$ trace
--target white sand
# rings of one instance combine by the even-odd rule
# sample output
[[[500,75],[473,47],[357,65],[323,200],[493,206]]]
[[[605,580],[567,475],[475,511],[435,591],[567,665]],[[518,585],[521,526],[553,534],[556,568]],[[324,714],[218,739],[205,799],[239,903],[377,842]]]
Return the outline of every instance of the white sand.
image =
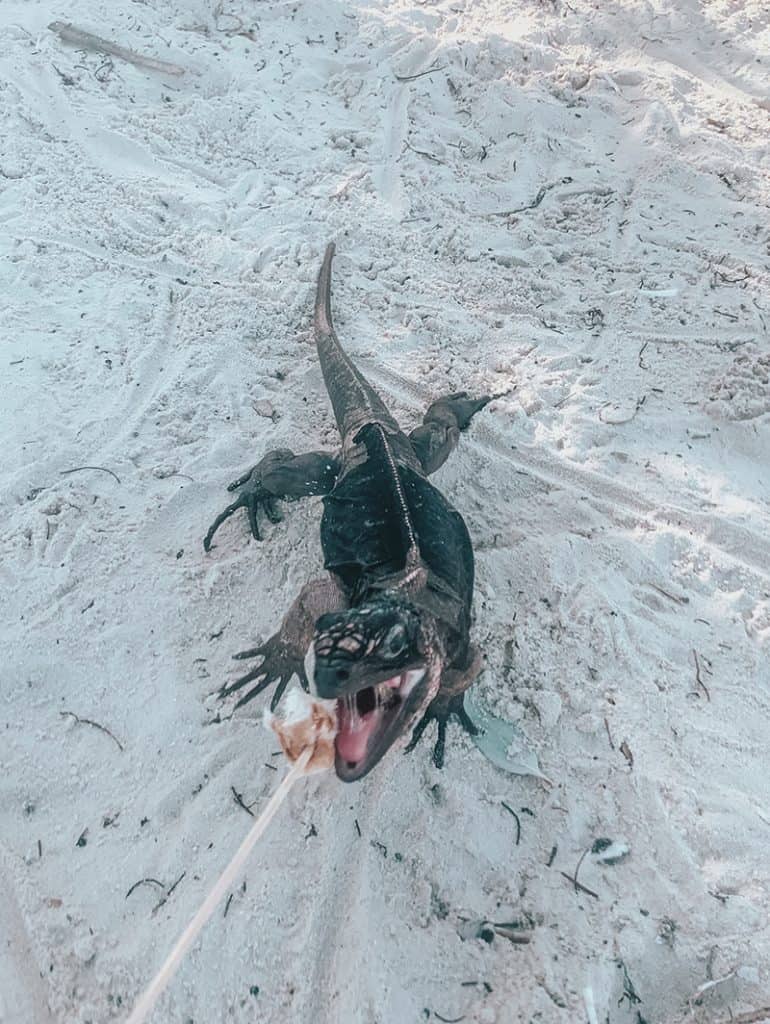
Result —
[[[219,724],[214,691],[234,673],[230,655],[273,631],[301,583],[320,568],[318,500],[292,507],[262,545],[249,541],[243,516],[224,526],[209,557],[200,539],[227,499],[225,484],[271,447],[333,448],[336,435],[309,337],[313,284],[325,242],[338,240],[334,298],[340,336],[410,429],[430,400],[451,388],[509,393],[482,413],[437,481],[466,516],[477,550],[476,636],[490,660],[481,696],[524,728],[555,788],[499,773],[454,729],[443,773],[430,766],[429,747],[385,761],[363,784],[345,787],[326,775],[298,787],[256,853],[226,913],[217,914],[160,1005],[155,1021],[396,1024],[461,1017],[468,1023],[583,1024],[589,987],[600,1024],[710,1024],[770,1004],[770,657],[770,392],[768,207],[770,203],[770,16],[764,0],[380,2],[348,4],[311,0],[163,0],[3,1],[0,7],[0,235],[3,659],[0,764],[0,1019],[4,1023],[122,1021],[251,823],[230,789],[259,806],[277,783],[276,740],[262,728],[260,703]],[[46,29],[55,18],[189,70],[175,79],[71,46]],[[579,879],[599,896],[576,893],[565,877],[597,836],[628,842],[630,857],[613,867],[583,861]],[[530,922],[530,943],[469,938],[478,920]],[[641,1003],[629,1005],[620,960]],[[62,711],[105,725],[114,739]]]

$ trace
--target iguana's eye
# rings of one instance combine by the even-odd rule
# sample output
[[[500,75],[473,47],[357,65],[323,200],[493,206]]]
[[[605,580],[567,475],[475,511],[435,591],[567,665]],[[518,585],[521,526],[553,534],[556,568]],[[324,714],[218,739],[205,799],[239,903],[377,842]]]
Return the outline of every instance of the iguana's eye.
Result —
[[[382,646],[382,652],[385,657],[392,658],[396,657],[402,653],[406,645],[407,638],[405,628],[399,624],[392,627],[385,637]]]

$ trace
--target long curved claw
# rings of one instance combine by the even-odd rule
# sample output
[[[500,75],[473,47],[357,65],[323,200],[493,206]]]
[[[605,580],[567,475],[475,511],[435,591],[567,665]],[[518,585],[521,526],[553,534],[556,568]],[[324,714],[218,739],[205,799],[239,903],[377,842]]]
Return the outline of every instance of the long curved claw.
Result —
[[[271,523],[276,524],[282,521],[283,517],[276,504],[276,500],[271,497],[265,497],[263,500],[263,507],[266,515]]]
[[[218,515],[212,524],[204,538],[203,545],[206,552],[210,551],[211,546],[211,542],[218,528],[238,510],[245,503],[242,495],[237,500],[225,508],[223,512]]]
[[[413,731],[412,736],[404,751],[406,753],[411,752],[419,742],[431,719],[426,712],[426,715],[418,722]]]
[[[275,684],[276,689],[271,701],[271,710],[275,709],[293,676],[297,675],[303,688],[308,691],[309,685],[302,658],[297,655],[291,646],[286,646],[280,634],[276,634],[257,647],[234,654],[234,659],[241,660],[257,657],[261,659],[257,666],[233,682],[221,688],[219,692],[220,698],[225,698],[239,691],[256,680],[257,682],[235,705],[236,709],[246,704],[269,687]]]
[[[252,700],[252,699],[260,694],[271,685],[275,681],[268,675],[236,702],[234,710],[236,710]]]
[[[258,541],[262,540],[258,522],[258,513],[261,509],[272,523],[281,522],[282,516],[276,505],[277,498],[263,487],[252,471],[229,484],[227,490],[232,491],[240,486],[244,488],[234,502],[228,506],[215,520],[204,539],[204,549],[208,552],[211,547],[211,541],[218,528],[240,508],[244,508],[247,513],[251,536]]]
[[[207,532],[203,542],[205,551],[210,551],[212,539],[220,526],[240,508],[245,508],[247,512],[251,533],[254,539],[258,541],[262,540],[258,524],[257,514],[261,505],[269,520],[274,523],[280,522],[282,517],[275,504],[275,498],[260,488],[259,492],[246,490],[232,503],[226,507],[224,511],[218,515]],[[227,489],[231,490],[240,482],[235,481]]]
[[[282,677],[278,683],[270,703],[270,708],[271,712],[274,712],[280,701],[291,679],[291,675],[289,675],[284,678]]]
[[[437,769],[442,769],[444,765],[444,761],[446,741],[447,719],[439,719],[437,724],[438,726],[438,736],[433,750],[432,759],[434,764]]]
[[[236,653],[231,657],[235,660],[244,660],[263,655],[263,645],[260,645],[259,647]]]
[[[240,690],[246,685],[256,679],[263,676],[267,677],[269,674],[263,663],[258,667],[226,686],[223,686],[219,692],[220,698],[225,698]]]
[[[245,500],[252,537],[259,542],[261,538],[258,527],[257,516],[258,500],[255,496],[251,495]]]
[[[462,727],[469,735],[474,736],[478,735],[480,731],[469,716],[463,704],[461,703],[458,709],[454,709],[453,713],[456,715]]]
[[[437,737],[432,754],[432,760],[436,768],[443,769],[445,757],[447,727],[450,720],[453,716],[457,718],[462,728],[471,735],[477,735],[479,731],[463,707],[463,695],[461,693],[448,699],[439,697],[428,708],[423,717],[418,723],[413,731],[412,737],[404,752],[410,752],[417,745],[429,723],[434,719],[437,723]]]

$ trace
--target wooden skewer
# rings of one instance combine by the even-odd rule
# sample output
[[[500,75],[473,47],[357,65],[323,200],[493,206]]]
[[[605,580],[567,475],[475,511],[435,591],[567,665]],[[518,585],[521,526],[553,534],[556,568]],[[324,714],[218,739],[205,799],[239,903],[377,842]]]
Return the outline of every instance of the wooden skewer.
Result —
[[[305,773],[305,769],[314,752],[314,748],[312,744],[303,750],[270,799],[235,854],[182,934],[158,972],[139,999],[125,1024],[142,1024],[148,1019],[156,1002],[173,977],[186,953],[195,941],[221,899],[237,877],[257,841],[261,837],[294,783]]]

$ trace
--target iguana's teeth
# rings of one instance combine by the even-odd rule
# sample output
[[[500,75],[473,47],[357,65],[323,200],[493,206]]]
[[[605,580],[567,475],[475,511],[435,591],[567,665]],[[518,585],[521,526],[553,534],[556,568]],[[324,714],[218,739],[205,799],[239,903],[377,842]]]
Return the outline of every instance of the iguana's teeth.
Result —
[[[304,661],[304,666],[306,677],[308,681],[311,694],[317,697],[317,689],[315,683],[315,664],[316,660],[315,656],[314,643],[311,642],[306,654]]]
[[[426,669],[417,669],[409,670],[403,674],[400,692],[402,698],[407,697],[418,683],[422,680],[426,673]]]

